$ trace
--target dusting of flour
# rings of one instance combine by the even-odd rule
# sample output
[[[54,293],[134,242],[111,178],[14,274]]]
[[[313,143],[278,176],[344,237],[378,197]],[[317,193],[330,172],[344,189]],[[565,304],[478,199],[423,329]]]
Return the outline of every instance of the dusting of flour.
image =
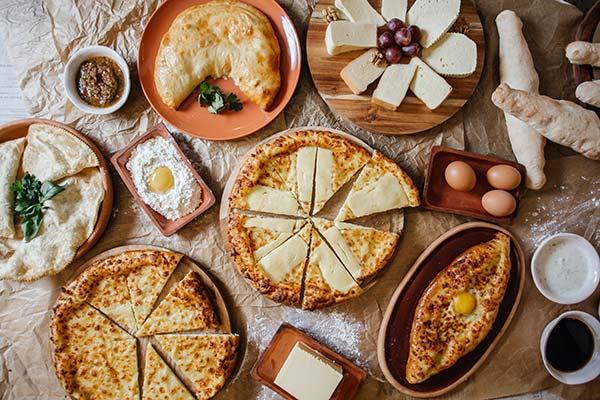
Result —
[[[188,214],[195,210],[200,204],[202,196],[202,190],[199,184],[172,144],[162,137],[155,137],[144,142],[135,148],[126,166],[130,172],[137,191],[142,200],[154,210],[170,220],[175,220]],[[166,167],[171,171],[174,181],[173,187],[165,193],[156,193],[148,190],[148,183],[155,170],[160,167]]]

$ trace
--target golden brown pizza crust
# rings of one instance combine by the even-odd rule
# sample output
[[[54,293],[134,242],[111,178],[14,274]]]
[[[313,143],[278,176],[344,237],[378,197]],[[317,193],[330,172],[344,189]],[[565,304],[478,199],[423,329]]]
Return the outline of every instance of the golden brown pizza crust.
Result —
[[[439,273],[426,289],[417,306],[410,335],[410,351],[406,369],[406,378],[411,383],[419,383],[453,365],[462,357],[474,349],[486,336],[492,327],[507,287],[511,269],[510,252],[510,238],[499,231],[492,240],[472,247],[461,254],[447,267]],[[462,315],[453,310],[453,300],[456,293],[468,292],[476,297],[476,306],[472,314]]]

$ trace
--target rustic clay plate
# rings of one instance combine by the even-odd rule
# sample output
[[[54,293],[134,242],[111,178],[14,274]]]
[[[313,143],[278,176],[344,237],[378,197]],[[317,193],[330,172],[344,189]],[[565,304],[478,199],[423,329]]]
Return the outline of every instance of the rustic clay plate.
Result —
[[[140,40],[138,58],[138,72],[140,81],[146,97],[155,111],[176,128],[193,136],[211,140],[229,140],[242,137],[253,133],[265,126],[281,113],[293,95],[299,79],[301,67],[301,51],[299,39],[292,20],[275,0],[244,0],[244,2],[257,8],[268,17],[273,27],[281,48],[281,88],[274,102],[268,110],[263,110],[248,100],[234,84],[231,80],[220,79],[208,81],[218,86],[225,92],[234,92],[244,104],[244,109],[239,112],[228,112],[216,115],[211,114],[197,103],[197,90],[192,93],[180,106],[177,110],[172,109],[162,102],[154,84],[154,62],[163,36],[168,30],[174,19],[183,11],[191,6],[205,3],[210,0],[166,0],[153,14],[147,24]]]
[[[438,238],[419,256],[394,293],[387,308],[379,331],[377,351],[379,364],[386,378],[395,388],[406,395],[423,398],[439,396],[448,392],[467,380],[486,360],[507,329],[519,305],[524,283],[525,259],[521,248],[515,237],[508,231],[496,225],[483,222],[472,222],[455,227]],[[406,381],[405,372],[409,350],[409,338],[415,309],[421,296],[429,284],[441,270],[447,266],[453,259],[472,246],[491,240],[496,232],[503,232],[511,238],[511,272],[505,295],[492,328],[485,339],[471,352],[463,357],[453,366],[419,384],[411,384]]]
[[[80,246],[75,255],[74,259],[78,259],[87,253],[101,237],[107,226],[112,212],[113,196],[113,188],[110,173],[106,162],[101,152],[90,138],[65,124],[51,120],[31,118],[16,121],[0,126],[0,143],[27,136],[29,126],[37,123],[55,126],[63,129],[80,139],[89,147],[90,147],[97,157],[99,162],[99,169],[101,173],[103,186],[105,191],[105,195],[100,207],[96,224],[92,232],[85,242]]]
[[[423,192],[423,207],[432,210],[468,216],[497,223],[510,223],[515,217],[518,211],[519,200],[523,192],[526,175],[526,170],[523,165],[510,161],[498,158],[441,146],[433,146]],[[495,217],[485,211],[482,206],[481,201],[482,196],[487,192],[496,189],[487,182],[486,173],[489,168],[499,164],[512,166],[521,173],[521,183],[516,189],[509,191],[515,198],[517,202],[517,207],[511,215],[504,217]],[[463,161],[470,165],[475,171],[477,178],[476,186],[470,192],[462,192],[452,189],[447,183],[444,176],[446,167],[453,161]]]
[[[114,154],[111,158],[112,163],[136,201],[146,213],[152,222],[163,235],[168,236],[172,235],[208,209],[215,203],[215,196],[209,187],[198,173],[189,160],[185,155],[164,125],[160,123],[153,127],[147,132],[133,141],[122,150]],[[171,142],[185,165],[190,171],[202,189],[202,199],[198,208],[192,212],[174,221],[168,219],[154,210],[143,201],[139,195],[129,171],[126,166],[133,151],[138,145],[147,140],[159,136]]]
[[[334,0],[321,0],[315,7],[310,20],[307,35],[307,56],[311,74],[319,94],[334,112],[366,130],[393,135],[416,133],[432,128],[444,122],[462,108],[474,91],[479,81],[483,69],[485,54],[485,39],[481,21],[472,0],[462,0],[459,22],[462,26],[468,26],[467,36],[477,44],[477,68],[473,74],[464,78],[445,78],[453,88],[452,93],[437,110],[429,110],[410,90],[396,111],[387,110],[371,104],[371,96],[377,85],[378,80],[369,86],[366,92],[355,96],[341,78],[339,73],[347,64],[363,54],[366,49],[331,56],[327,53],[325,45],[325,32],[328,25],[321,15],[323,11],[334,4]],[[381,0],[368,0],[378,12],[381,8]],[[416,0],[408,0],[409,8]],[[402,62],[409,62],[405,56]]]
[[[352,400],[356,395],[360,386],[366,377],[366,372],[354,364],[349,360],[333,351],[320,343],[300,330],[288,324],[282,324],[274,336],[266,350],[262,353],[256,362],[251,372],[252,377],[261,383],[267,386],[287,400],[295,400],[295,398],[274,383],[276,377],[291,351],[297,342],[303,343],[310,347],[337,364],[343,368],[343,377],[330,399],[333,400]]]
[[[593,42],[594,35],[600,22],[600,2],[597,2],[587,13],[581,22],[578,28],[575,36],[575,40],[580,41]],[[594,68],[589,65],[576,65],[572,65],[573,75],[576,85],[580,84],[583,82],[590,81],[597,78],[594,75]],[[600,109],[591,105],[579,102],[586,107],[593,110],[600,115]]]
[[[193,271],[197,273],[201,281],[205,287],[219,319],[220,325],[216,332],[221,333],[232,333],[232,325],[228,309],[220,290],[217,282],[202,268],[191,258],[184,256],[165,285],[155,304],[158,305],[171,290],[188,272]],[[160,247],[148,245],[127,245],[110,249],[99,254],[88,261],[79,267],[74,275],[64,286],[65,288],[80,277],[83,272],[97,261],[129,251],[149,250],[172,251],[172,250]],[[138,350],[139,370],[143,372],[145,364],[145,355],[147,344],[152,343],[155,349],[161,354],[164,361],[168,363],[171,368],[175,370],[178,376],[190,390],[194,386],[188,377],[181,371],[177,365],[170,361],[170,357],[163,352],[162,349],[154,337],[142,337],[138,339]],[[240,361],[245,353],[245,345],[240,338],[240,343],[238,347],[237,358],[238,361],[236,366],[228,380],[229,382],[239,373],[241,363]],[[200,334],[203,331],[189,331],[185,333]]]

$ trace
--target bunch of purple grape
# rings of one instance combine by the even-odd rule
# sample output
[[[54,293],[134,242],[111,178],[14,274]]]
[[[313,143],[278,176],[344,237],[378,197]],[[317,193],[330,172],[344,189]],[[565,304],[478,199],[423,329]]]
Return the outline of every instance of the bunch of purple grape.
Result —
[[[387,22],[386,29],[378,38],[378,47],[384,54],[386,61],[390,64],[396,64],[400,62],[402,55],[406,55],[410,57],[418,56],[421,50],[421,46],[418,42],[421,36],[420,30],[417,26],[413,25],[406,26],[403,21],[397,18],[393,18]]]

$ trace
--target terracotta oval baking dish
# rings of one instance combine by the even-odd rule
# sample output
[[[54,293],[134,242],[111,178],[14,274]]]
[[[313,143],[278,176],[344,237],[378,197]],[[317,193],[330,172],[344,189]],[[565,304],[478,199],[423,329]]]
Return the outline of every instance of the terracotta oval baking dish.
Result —
[[[404,278],[394,293],[385,313],[379,332],[377,351],[379,364],[386,378],[396,389],[407,395],[423,398],[439,396],[450,391],[462,383],[483,364],[507,329],[518,307],[523,289],[525,265],[524,255],[518,242],[512,234],[499,226],[483,222],[472,222],[455,227],[434,241],[419,257]],[[409,384],[405,378],[405,369],[408,356],[409,338],[415,309],[422,294],[434,277],[456,257],[472,246],[491,240],[494,234],[499,231],[505,233],[511,238],[511,272],[508,286],[497,317],[489,334],[473,351],[462,358],[454,365],[420,384]]]

